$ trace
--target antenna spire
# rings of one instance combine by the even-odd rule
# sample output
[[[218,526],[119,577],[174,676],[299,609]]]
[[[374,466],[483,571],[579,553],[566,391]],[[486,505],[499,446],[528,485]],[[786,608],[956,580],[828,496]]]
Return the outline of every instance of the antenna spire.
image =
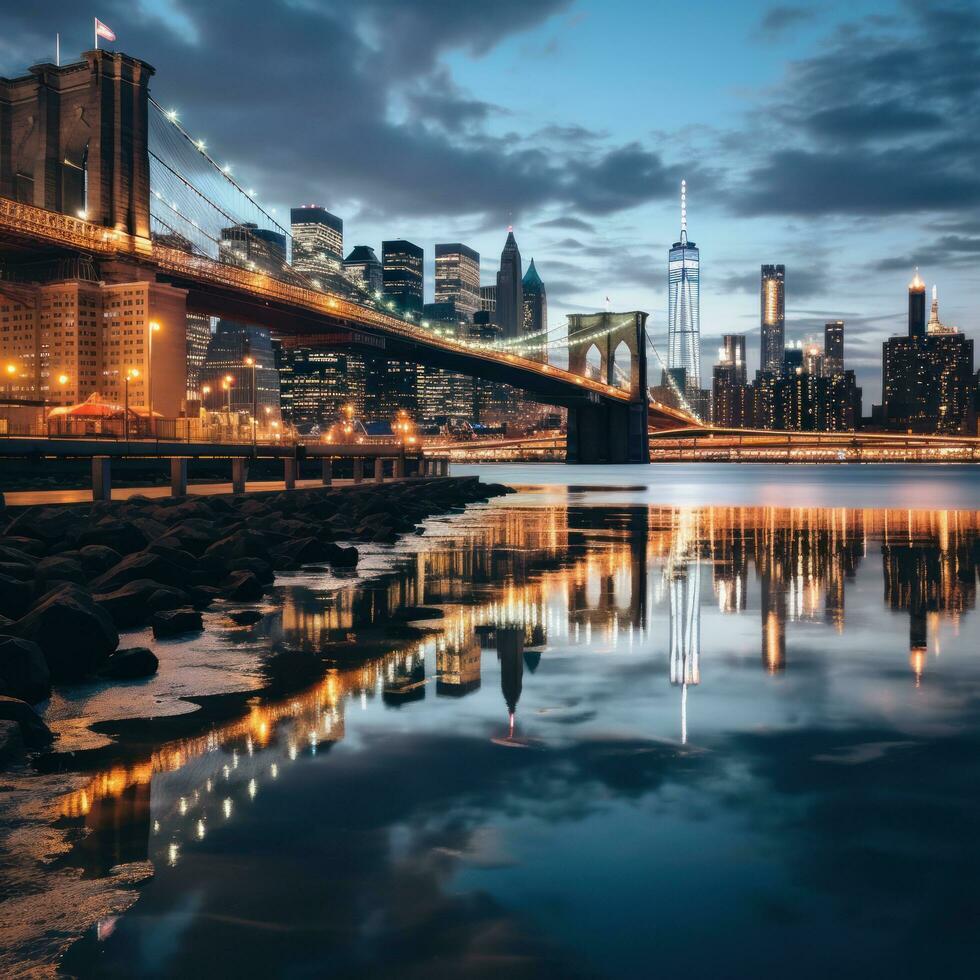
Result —
[[[687,242],[687,198],[686,179],[682,179],[681,184],[681,231],[680,240],[683,244]]]

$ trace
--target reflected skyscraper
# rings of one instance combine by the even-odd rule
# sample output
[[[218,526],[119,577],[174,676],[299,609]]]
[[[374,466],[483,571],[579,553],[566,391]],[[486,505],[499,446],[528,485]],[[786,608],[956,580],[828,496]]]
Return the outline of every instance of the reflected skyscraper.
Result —
[[[668,284],[668,367],[673,371],[684,370],[687,387],[693,389],[701,389],[700,363],[699,268],[699,251],[695,244],[688,240],[687,226],[686,181],[681,181],[681,227],[679,240],[674,243],[669,252]]]

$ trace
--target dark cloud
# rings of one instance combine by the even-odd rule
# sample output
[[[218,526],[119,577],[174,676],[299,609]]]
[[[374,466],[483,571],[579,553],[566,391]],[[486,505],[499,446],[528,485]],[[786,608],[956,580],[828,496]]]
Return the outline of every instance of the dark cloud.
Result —
[[[956,235],[949,235],[940,238],[915,253],[882,258],[873,264],[873,270],[880,272],[907,271],[917,266],[947,267],[956,266],[975,266],[980,250],[980,237]]]
[[[957,211],[980,204],[980,179],[976,166],[980,142],[975,136],[980,119],[980,11],[974,2],[923,2],[911,0],[900,17],[871,16],[842,25],[822,45],[819,54],[792,63],[783,84],[761,104],[743,130],[730,139],[726,148],[739,152],[747,163],[744,179],[733,181],[728,201],[739,215],[891,215]],[[794,7],[770,10],[777,24]]]
[[[591,223],[582,219],[570,216],[566,216],[537,222],[535,228],[555,228],[587,232],[595,232],[595,226]]]
[[[780,5],[771,8],[765,12],[757,29],[757,35],[761,38],[767,40],[775,40],[782,37],[793,28],[814,18],[816,12],[813,8],[801,5]]]

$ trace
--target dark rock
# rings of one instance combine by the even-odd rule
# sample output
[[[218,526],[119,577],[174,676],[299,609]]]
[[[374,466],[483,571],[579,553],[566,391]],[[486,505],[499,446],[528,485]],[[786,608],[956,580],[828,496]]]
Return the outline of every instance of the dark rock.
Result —
[[[48,745],[53,739],[52,733],[29,704],[21,700],[0,695],[0,720],[16,722],[19,726],[24,743],[28,748],[39,748]]]
[[[158,659],[153,652],[146,648],[140,647],[117,650],[109,659],[100,672],[101,676],[119,680],[143,678],[156,673],[159,664]]]
[[[35,582],[39,591],[43,591],[52,584],[59,582],[69,582],[80,585],[87,583],[87,576],[80,562],[70,558],[59,556],[50,556],[39,561],[35,568]]]
[[[289,563],[300,565],[328,561],[330,556],[329,543],[321,541],[313,537],[303,537],[286,543],[274,551],[274,557],[284,558]]]
[[[359,559],[359,553],[356,547],[344,547],[329,542],[325,544],[328,551],[328,560],[332,566],[347,568],[356,567]]]
[[[214,586],[200,585],[196,585],[188,589],[188,594],[192,607],[197,610],[202,610],[208,608],[213,602],[222,597],[222,590]]]
[[[60,507],[30,507],[21,512],[6,529],[6,534],[16,536],[35,539],[48,544],[63,539],[88,516],[80,509]]]
[[[263,533],[242,528],[234,532],[211,545],[204,551],[204,558],[212,562],[226,562],[232,559],[248,557],[267,559],[269,551],[269,532]]]
[[[34,642],[17,637],[0,637],[0,693],[32,704],[47,698],[51,693],[50,673],[41,648]]]
[[[233,571],[246,570],[251,572],[264,584],[271,584],[274,580],[274,571],[273,567],[269,562],[256,558],[240,558],[229,561],[225,566],[228,571]]]
[[[34,578],[34,560],[29,564],[22,564],[10,562],[0,562],[0,574],[10,579],[29,582]]]
[[[123,556],[117,551],[111,547],[100,545],[85,545],[80,550],[80,558],[83,569],[91,578],[102,574],[110,568],[116,565],[121,561]]]
[[[7,546],[0,546],[0,562],[18,565],[32,566],[37,561],[39,556],[17,547]]]
[[[222,586],[224,597],[233,601],[255,601],[262,598],[264,591],[263,586],[252,572],[243,570],[232,572]]]
[[[33,588],[30,582],[17,579],[0,572],[0,614],[13,618],[18,618],[28,609],[32,599]]]
[[[42,648],[53,682],[78,680],[97,671],[118,645],[118,633],[109,614],[94,602],[90,595],[74,585],[65,585],[41,598],[29,611],[10,628],[13,634],[34,641]]]
[[[161,584],[179,587],[187,581],[187,572],[179,566],[161,555],[145,551],[129,555],[91,583],[92,591],[102,593],[114,591],[128,582],[143,579],[149,579]]]
[[[198,632],[203,630],[203,620],[200,612],[190,608],[177,609],[158,612],[153,615],[151,622],[154,635],[157,638],[169,637],[190,632]]]
[[[229,618],[238,625],[243,626],[247,626],[252,625],[258,622],[263,618],[263,614],[256,610],[244,610],[229,613]]]
[[[0,539],[0,547],[14,549],[20,552],[37,557],[43,556],[46,550],[42,541],[33,538],[13,536],[8,534]]]
[[[128,555],[142,550],[151,539],[132,522],[105,517],[93,526],[86,527],[77,532],[76,539],[79,546],[90,545],[101,545],[110,547],[124,555]]]
[[[0,720],[0,765],[10,763],[21,762],[26,752],[26,748],[20,726],[16,721],[6,720]]]
[[[146,552],[160,555],[180,567],[190,571],[196,570],[198,566],[198,558],[187,551],[181,549],[175,540],[168,538],[162,538],[147,546]]]
[[[98,593],[93,596],[94,601],[109,613],[118,628],[129,629],[142,625],[150,620],[154,612],[183,607],[187,602],[187,595],[180,590],[170,587],[166,587],[151,579],[138,579],[108,593]]]

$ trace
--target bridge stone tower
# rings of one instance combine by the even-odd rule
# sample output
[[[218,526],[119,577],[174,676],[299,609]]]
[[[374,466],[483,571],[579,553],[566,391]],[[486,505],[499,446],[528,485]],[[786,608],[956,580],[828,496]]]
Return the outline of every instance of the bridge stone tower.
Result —
[[[611,386],[624,387],[623,381],[628,379],[629,404],[612,403],[589,391],[585,404],[568,408],[567,461],[571,463],[649,463],[647,369],[645,324],[648,314],[638,311],[625,313],[569,314],[569,371],[586,377],[590,350],[596,348],[600,359],[598,380]],[[622,344],[625,348],[618,361],[616,355]]]
[[[95,50],[84,53],[82,62],[60,67],[50,64],[34,65],[26,76],[12,79],[0,78],[0,196],[65,214],[84,214],[90,221],[148,239],[150,234],[148,131],[148,82],[155,70],[144,62],[121,53]]]

